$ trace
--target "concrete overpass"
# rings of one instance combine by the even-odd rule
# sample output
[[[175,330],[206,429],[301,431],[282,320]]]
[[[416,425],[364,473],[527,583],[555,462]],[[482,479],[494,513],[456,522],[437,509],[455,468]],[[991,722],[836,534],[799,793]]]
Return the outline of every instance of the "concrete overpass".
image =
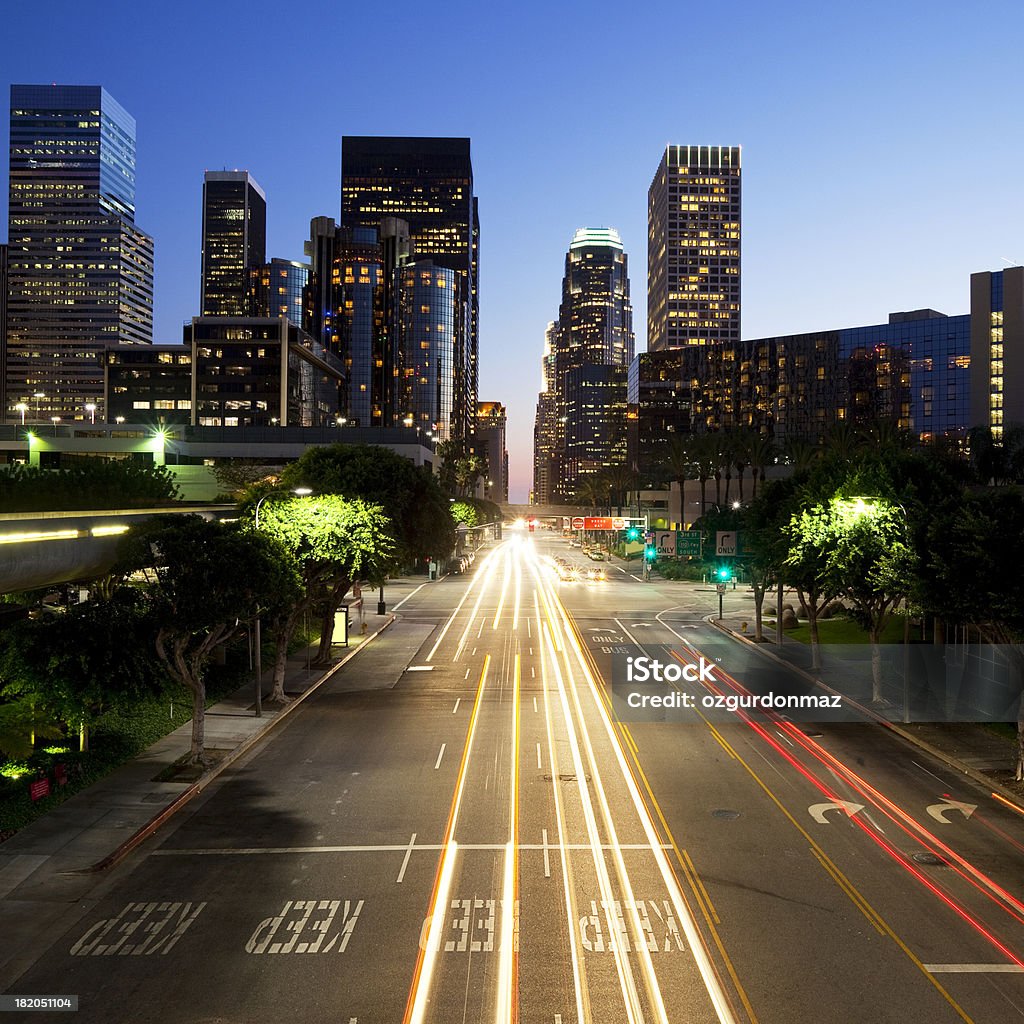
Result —
[[[0,515],[0,593],[37,589],[58,584],[93,580],[108,572],[116,560],[117,546],[121,536],[134,524],[159,515],[199,514],[207,518],[225,518],[237,515],[237,505],[178,505],[158,508],[86,511],[15,513]]]
[[[591,513],[580,506],[566,505],[536,505],[500,503],[500,508],[504,516],[511,519],[522,518],[552,519],[564,516],[578,516]]]

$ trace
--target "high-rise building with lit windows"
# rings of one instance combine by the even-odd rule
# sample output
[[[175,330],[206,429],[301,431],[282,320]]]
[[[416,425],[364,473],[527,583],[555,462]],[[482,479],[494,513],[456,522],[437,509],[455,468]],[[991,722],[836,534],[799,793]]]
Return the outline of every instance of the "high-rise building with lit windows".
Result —
[[[457,293],[466,306],[465,321],[469,329],[456,339],[451,363],[452,385],[452,413],[447,435],[464,442],[472,433],[478,389],[478,343],[479,221],[468,138],[357,137],[345,136],[342,141],[342,183],[341,228],[348,231],[358,228],[378,228],[387,217],[407,222],[412,259],[429,259],[435,267],[452,269],[458,276]]]
[[[148,344],[152,342],[153,240],[135,225],[135,119],[100,86],[12,85],[10,96],[10,154],[7,313],[3,352],[3,416],[10,421],[19,416],[12,406],[26,401],[34,419],[81,420],[96,413],[84,406],[97,405],[103,418],[104,347],[114,344]]]
[[[1005,427],[1024,425],[1024,267],[1008,267],[1001,271],[971,274],[970,289],[971,302],[970,335],[971,397],[970,408],[972,425],[990,427],[996,440],[1001,440]]]
[[[275,317],[286,316],[294,324],[302,327],[304,316],[304,296],[310,271],[309,265],[296,261],[273,258],[267,263],[251,267],[249,271],[249,308],[253,317]]]
[[[537,404],[534,431],[534,466],[533,503],[545,504],[551,501],[554,490],[553,486],[558,434],[558,412],[555,369],[557,325],[554,320],[547,325],[542,362],[542,385]]]
[[[740,147],[668,145],[662,158],[648,192],[648,350],[657,351],[691,345],[734,345],[740,342],[741,188]]]
[[[549,328],[546,340],[551,355],[545,354],[545,390],[538,404],[538,419],[535,429],[535,501],[539,495],[569,497],[576,490],[580,477],[625,461],[625,399],[626,369],[635,355],[628,273],[628,259],[618,232],[612,228],[581,228],[575,233],[566,256],[558,321]],[[547,361],[550,357],[552,399],[545,399],[549,387]],[[606,368],[622,368],[622,375],[606,372]]]
[[[253,310],[250,298],[250,270],[266,263],[266,198],[262,189],[247,171],[207,171],[204,175],[201,262],[201,316],[252,316]]]

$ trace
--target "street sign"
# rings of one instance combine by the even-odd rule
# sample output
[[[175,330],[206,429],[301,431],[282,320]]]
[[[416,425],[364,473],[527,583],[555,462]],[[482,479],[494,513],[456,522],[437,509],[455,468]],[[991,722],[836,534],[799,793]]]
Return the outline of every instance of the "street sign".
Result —
[[[572,529],[579,530],[584,528],[584,517],[572,517]]]
[[[716,534],[716,556],[733,556],[737,555],[738,543],[738,534],[734,531],[718,531]]]
[[[584,529],[595,531],[611,531],[613,528],[613,519],[610,517],[584,517]]]
[[[723,583],[717,583],[716,586],[716,592],[720,595],[725,594],[727,590],[727,584]]]
[[[700,557],[702,552],[701,533],[699,530],[687,530],[678,532],[677,549],[677,553],[681,556]]]
[[[677,531],[654,531],[654,545],[657,551],[658,556],[664,556],[675,557],[677,553]]]
[[[616,531],[623,531],[626,527],[626,519],[619,517],[614,517],[612,521],[612,528]]]

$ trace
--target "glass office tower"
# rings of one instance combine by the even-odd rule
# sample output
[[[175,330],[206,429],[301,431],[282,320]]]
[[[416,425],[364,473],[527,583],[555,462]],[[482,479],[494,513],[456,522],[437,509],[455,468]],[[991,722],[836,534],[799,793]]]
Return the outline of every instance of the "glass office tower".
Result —
[[[266,198],[261,188],[248,172],[236,171],[206,172],[204,176],[201,269],[201,308],[203,316],[247,316],[253,313],[249,297],[249,277],[251,268],[263,265],[266,261]]]
[[[465,337],[456,337],[451,368],[453,397],[450,435],[461,440],[468,439],[472,431],[478,391],[477,374],[478,340],[479,222],[468,138],[345,137],[342,142],[342,192],[341,225],[344,229],[379,228],[385,218],[399,218],[408,223],[413,258],[431,260],[438,267],[447,267],[460,275],[460,292],[468,308],[468,328]]]
[[[34,419],[80,420],[91,415],[84,406],[103,404],[103,347],[112,344],[147,344],[152,342],[153,240],[135,226],[135,120],[101,86],[15,85],[11,87],[7,330],[3,355],[4,416],[13,422],[15,404],[27,401]]]
[[[648,193],[648,350],[655,351],[689,345],[738,344],[740,340],[741,154],[740,147],[667,146]]]
[[[304,320],[304,297],[310,270],[309,265],[295,261],[273,258],[267,263],[249,268],[250,292],[249,303],[252,317],[275,317],[285,316],[294,324],[302,327]]]

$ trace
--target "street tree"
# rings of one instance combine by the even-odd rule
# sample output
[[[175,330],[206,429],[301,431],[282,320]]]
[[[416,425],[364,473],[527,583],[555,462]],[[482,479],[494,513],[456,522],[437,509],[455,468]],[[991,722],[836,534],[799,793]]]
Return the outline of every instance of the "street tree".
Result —
[[[318,496],[266,502],[261,506],[258,530],[284,547],[297,568],[299,580],[298,592],[295,599],[278,605],[276,613],[271,616],[271,630],[275,644],[275,657],[270,702],[284,703],[288,701],[284,688],[288,648],[303,616],[310,612],[320,616],[320,645],[317,662],[329,662],[335,612],[354,582],[363,579],[379,584],[394,567],[395,540],[392,535],[392,525],[379,506],[364,501],[328,494]]]
[[[428,467],[416,467],[410,460],[380,446],[335,445],[308,448],[300,458],[285,468],[281,478],[281,487],[309,486],[316,495],[334,494],[380,506],[391,525],[389,532],[394,542],[392,555],[394,566],[422,564],[429,559],[441,560],[454,549],[456,536],[449,510],[449,499]]]
[[[214,649],[232,638],[275,595],[289,590],[293,584],[295,568],[270,538],[196,516],[160,517],[132,529],[120,544],[120,566],[127,572],[144,573],[149,581],[142,591],[155,627],[154,643],[157,657],[171,678],[188,690],[194,702],[189,762],[206,764],[205,733],[206,671]]]
[[[947,506],[944,516],[934,516],[928,534],[926,570],[922,575],[924,602],[950,622],[975,625],[986,643],[998,644],[1015,672],[1020,688],[1024,691],[1024,494],[1008,489],[967,495],[957,507]],[[1024,781],[1024,692],[1018,706],[1015,778]]]

